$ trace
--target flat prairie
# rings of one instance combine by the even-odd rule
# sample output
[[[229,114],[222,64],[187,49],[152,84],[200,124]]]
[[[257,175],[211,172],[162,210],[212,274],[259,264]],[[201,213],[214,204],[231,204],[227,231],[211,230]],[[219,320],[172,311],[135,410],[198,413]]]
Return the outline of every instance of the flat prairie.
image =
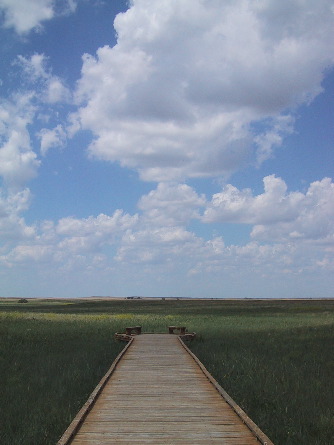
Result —
[[[114,332],[123,332],[126,326],[141,325],[145,332],[168,332],[169,325],[185,325],[189,331],[198,334],[190,347],[220,384],[272,440],[277,445],[330,445],[334,436],[333,407],[334,394],[333,377],[334,300],[234,300],[190,299],[100,298],[80,299],[28,299],[25,303],[17,299],[0,298],[0,445],[54,445],[124,345],[114,340]]]

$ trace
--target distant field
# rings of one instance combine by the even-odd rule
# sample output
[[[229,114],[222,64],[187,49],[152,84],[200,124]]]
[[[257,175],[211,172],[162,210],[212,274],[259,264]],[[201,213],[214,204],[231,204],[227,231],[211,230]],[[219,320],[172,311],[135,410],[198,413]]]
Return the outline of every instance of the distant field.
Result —
[[[191,348],[223,387],[277,445],[330,445],[334,436],[333,403],[334,398],[333,377],[334,300],[257,300],[156,300],[31,300],[27,303],[19,303],[15,300],[0,299],[0,445],[54,445],[123,346],[113,340],[113,334],[128,325],[142,325],[145,332],[167,332],[167,325],[186,325],[189,331],[196,331],[198,335]]]

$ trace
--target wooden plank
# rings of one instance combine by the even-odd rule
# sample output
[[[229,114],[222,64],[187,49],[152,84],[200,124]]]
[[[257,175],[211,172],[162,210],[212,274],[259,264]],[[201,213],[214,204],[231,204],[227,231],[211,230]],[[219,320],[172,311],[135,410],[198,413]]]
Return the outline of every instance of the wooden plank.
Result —
[[[73,438],[97,399],[103,389],[108,381],[115,370],[117,365],[130,346],[132,341],[132,339],[116,358],[109,369],[105,375],[101,380],[88,399],[71,423],[57,443],[57,445],[66,445],[70,444]]]
[[[257,437],[256,432],[249,427],[236,409],[222,395],[200,365],[194,358],[177,336],[160,334],[143,334],[136,337],[113,369],[112,378],[108,378],[102,390],[72,435],[57,445],[146,444],[163,445],[167,444],[200,445],[212,444],[237,445],[256,445],[267,443]],[[273,444],[268,440],[267,445]]]
[[[201,369],[210,382],[211,382],[218,392],[224,399],[232,408],[255,435],[260,442],[264,445],[274,445],[273,443],[260,429],[247,415],[234,401],[218,383],[207,370],[204,366],[199,360],[189,349],[180,338],[180,342],[184,348],[188,353],[191,356]]]

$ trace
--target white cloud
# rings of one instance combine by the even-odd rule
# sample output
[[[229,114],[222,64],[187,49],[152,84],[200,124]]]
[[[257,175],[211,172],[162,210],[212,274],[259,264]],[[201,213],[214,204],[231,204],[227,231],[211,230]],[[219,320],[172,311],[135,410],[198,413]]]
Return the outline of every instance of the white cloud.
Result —
[[[4,243],[25,239],[33,239],[36,230],[31,226],[27,226],[24,219],[19,215],[29,207],[31,196],[28,188],[18,192],[7,192],[3,189],[0,189],[0,239],[2,239]]]
[[[46,70],[46,66],[47,60],[44,54],[36,53],[29,58],[19,55],[17,59],[19,64],[21,65],[24,71],[28,76],[30,81],[36,81],[40,79],[48,79],[49,75]]]
[[[272,156],[274,149],[282,145],[284,137],[289,134],[293,133],[293,126],[295,119],[290,115],[282,115],[272,120],[270,127],[267,131],[255,137],[254,140],[258,148],[257,151],[257,162],[259,166],[261,164]]]
[[[137,215],[131,216],[117,209],[112,216],[101,214],[96,217],[91,217],[84,219],[78,219],[70,217],[60,219],[56,225],[51,221],[45,221],[41,223],[40,227],[33,231],[30,227],[29,239],[17,244],[13,249],[10,245],[7,252],[0,259],[4,264],[11,265],[18,263],[24,263],[30,260],[38,262],[44,262],[46,261],[54,267],[59,268],[87,267],[97,262],[99,265],[104,255],[102,250],[119,242],[119,238],[129,229],[135,225],[138,219]]]
[[[136,224],[138,218],[137,215],[132,216],[125,214],[120,210],[116,210],[112,216],[101,214],[96,217],[90,217],[86,219],[76,219],[71,217],[60,219],[56,227],[56,233],[62,237],[57,247],[62,251],[73,253],[75,252],[96,253],[105,246],[114,244],[119,237],[127,230]]]
[[[122,165],[139,170],[142,179],[158,181],[179,180],[189,177],[227,175],[236,170],[254,154],[254,147],[258,145],[258,163],[271,156],[273,148],[280,145],[285,135],[293,131],[293,119],[287,111],[303,103],[309,103],[320,91],[324,70],[334,62],[334,51],[331,43],[334,38],[334,18],[331,1],[284,2],[284,8],[273,1],[256,2],[240,0],[233,2],[225,2],[190,0],[161,0],[153,2],[146,0],[134,0],[127,11],[117,16],[114,24],[118,37],[117,46],[100,48],[95,56],[84,55],[82,73],[76,94],[79,111],[71,118],[77,128],[91,129],[96,138],[89,148],[90,155],[104,160],[117,161]],[[264,132],[257,133],[252,124],[259,121],[265,124]]]
[[[124,290],[131,283],[145,283],[145,288],[156,283],[155,293],[163,285],[177,295],[186,283],[193,292],[195,287],[201,296],[205,292],[218,296],[223,281],[225,294],[227,288],[240,288],[238,296],[249,296],[252,288],[258,290],[259,281],[272,292],[274,280],[302,280],[315,274],[327,273],[334,269],[333,253],[334,249],[333,222],[333,183],[328,179],[312,183],[306,193],[289,192],[283,180],[274,176],[264,178],[265,192],[254,197],[250,190],[238,190],[230,185],[208,203],[190,187],[184,184],[159,184],[156,189],[141,198],[138,204],[140,214],[131,215],[119,210],[110,215],[102,214],[81,219],[72,217],[62,218],[57,222],[45,221],[36,227],[28,227],[19,215],[29,207],[30,191],[3,196],[0,200],[0,231],[8,241],[0,250],[0,262],[9,267],[30,267],[32,261],[38,264],[47,274],[49,269],[62,278],[68,274],[94,274],[94,285],[101,279],[104,284],[107,276],[120,279]],[[205,204],[208,210],[203,217],[203,222],[225,222],[246,223],[254,225],[251,240],[242,245],[227,244],[224,240],[224,229],[222,225],[222,236],[214,236],[208,241],[188,229],[191,219],[198,217]]]
[[[86,219],[78,219],[70,217],[60,219],[55,230],[61,235],[74,236],[83,236],[92,235],[96,236],[100,235],[108,236],[131,227],[137,221],[137,215],[132,216],[125,214],[120,210],[116,210],[112,216],[110,216],[103,214],[98,215],[96,218],[92,216]]]
[[[199,218],[199,208],[205,205],[205,200],[204,196],[198,196],[196,192],[189,186],[185,184],[176,184],[160,183],[155,190],[152,190],[148,195],[144,195],[139,201],[138,206],[144,213],[144,220],[151,225],[166,226],[174,226],[188,224],[190,220]]]
[[[311,275],[334,269],[333,185],[330,179],[313,182],[305,192],[289,191],[285,182],[274,175],[264,177],[264,192],[257,195],[250,189],[240,190],[229,183],[209,201],[185,183],[186,178],[228,176],[247,162],[260,164],[273,155],[274,151],[294,129],[296,106],[310,103],[321,91],[321,84],[325,70],[334,64],[334,21],[332,1],[244,0],[227,1],[209,0],[133,0],[128,10],[116,18],[117,43],[114,47],[104,46],[93,55],[83,55],[82,73],[73,96],[62,79],[54,74],[45,55],[19,56],[18,61],[25,75],[20,86],[34,91],[15,95],[0,104],[0,172],[4,187],[0,191],[0,262],[16,271],[24,269],[29,276],[32,262],[51,276],[64,277],[69,270],[81,278],[94,275],[93,285],[122,279],[122,290],[142,280],[146,288],[155,282],[159,282],[157,289],[173,288],[177,292],[188,281],[189,289],[212,289],[216,296],[221,285],[247,287],[250,282],[265,279],[272,290],[274,277],[281,283],[284,276],[301,276],[301,281]],[[32,197],[25,184],[37,174],[40,165],[28,129],[40,140],[40,153],[45,156],[51,148],[64,148],[67,136],[81,129],[92,130],[94,139],[88,150],[89,156],[113,162],[137,170],[141,179],[158,182],[157,186],[138,201],[138,214],[129,214],[119,210],[110,215],[102,214],[85,218],[68,217],[29,225],[22,216],[28,210]],[[11,27],[20,35],[40,29],[43,23],[61,14],[73,13],[78,2],[72,0],[59,1],[38,0],[0,0],[0,13],[6,27]],[[252,225],[251,238],[242,245],[234,245],[224,238],[225,223]],[[73,103],[73,97],[78,110],[69,116],[67,129],[60,121],[60,117]],[[193,226],[207,235],[205,239],[192,231]]]
[[[321,240],[332,243],[334,239],[334,185],[329,177],[312,183],[306,193],[296,192],[287,192],[287,186],[282,179],[272,175],[264,178],[264,193],[254,197],[250,189],[239,190],[230,184],[225,187],[222,192],[215,194],[204,213],[202,220],[207,223],[214,222],[229,222],[255,225],[251,234],[253,238],[264,241],[280,242],[304,240]]]
[[[29,58],[18,56],[18,63],[23,67],[23,71],[26,75],[29,82],[39,84],[36,93],[41,101],[50,104],[55,104],[59,102],[69,102],[71,98],[71,93],[64,83],[59,77],[52,74],[52,70],[48,68],[48,58],[43,54],[36,53]]]
[[[60,102],[68,102],[70,99],[70,92],[66,86],[64,85],[62,80],[56,76],[50,76],[50,77],[47,83],[46,94],[46,102],[52,104],[54,104]]]
[[[32,94],[25,94],[20,96],[15,96],[12,100],[4,101],[0,105],[0,174],[8,187],[13,188],[21,187],[23,185],[37,174],[37,170],[40,164],[34,151],[31,146],[30,136],[27,127],[32,121],[36,110],[32,104]]]
[[[201,239],[196,237],[193,233],[187,231],[181,227],[164,227],[156,228],[152,228],[144,230],[137,229],[136,231],[129,230],[123,237],[115,259],[122,263],[157,264],[167,263],[174,264],[184,261],[185,263],[189,263],[189,258],[193,258],[193,255],[202,243]]]
[[[0,0],[0,8],[4,11],[5,21],[5,27],[13,27],[18,34],[23,34],[40,27],[43,21],[52,19],[54,15],[53,6],[53,0]]]
[[[210,203],[204,213],[203,218],[203,222],[228,222],[252,224],[265,223],[276,223],[288,220],[295,219],[303,207],[303,201],[304,195],[298,192],[287,194],[287,187],[284,181],[272,175],[264,178],[264,193],[254,197],[250,189],[240,190],[230,184],[224,187],[222,192],[214,194]]]
[[[0,0],[0,12],[2,9],[4,16],[4,25],[8,28],[14,28],[17,33],[21,35],[28,33],[32,30],[37,30],[41,29],[43,22],[53,19],[56,15],[72,13],[75,11],[77,2],[74,0],[65,0],[59,8],[59,2],[54,0]]]
[[[47,152],[50,148],[63,148],[65,145],[67,139],[66,134],[62,126],[59,123],[55,128],[51,130],[43,128],[38,134],[39,139],[40,138],[41,142],[41,146],[40,150],[42,155],[45,156]]]
[[[312,240],[322,244],[325,248],[331,248],[334,244],[334,185],[329,177],[322,180],[313,182],[310,186],[306,193],[300,197],[295,205],[295,213],[285,221],[281,220],[276,221],[271,227],[264,224],[256,225],[251,234],[252,237],[263,241],[267,241],[271,239],[280,239],[284,241]]]
[[[8,256],[2,257],[2,260],[9,265],[12,265],[14,261],[14,263],[18,263],[31,262],[31,260],[38,262],[41,261],[45,261],[46,257],[50,255],[50,250],[49,246],[33,244],[31,245],[19,245],[14,248]]]

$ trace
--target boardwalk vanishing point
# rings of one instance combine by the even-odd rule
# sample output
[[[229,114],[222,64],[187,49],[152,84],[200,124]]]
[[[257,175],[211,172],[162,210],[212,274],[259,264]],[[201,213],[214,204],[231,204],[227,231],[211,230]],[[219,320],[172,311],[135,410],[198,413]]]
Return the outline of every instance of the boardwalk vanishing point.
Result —
[[[236,445],[274,445],[270,440],[233,401],[218,384],[194,355],[189,351],[178,335],[160,334],[141,334],[133,337],[115,361],[110,369],[56,445],[67,445],[164,444],[202,445],[211,444]]]

